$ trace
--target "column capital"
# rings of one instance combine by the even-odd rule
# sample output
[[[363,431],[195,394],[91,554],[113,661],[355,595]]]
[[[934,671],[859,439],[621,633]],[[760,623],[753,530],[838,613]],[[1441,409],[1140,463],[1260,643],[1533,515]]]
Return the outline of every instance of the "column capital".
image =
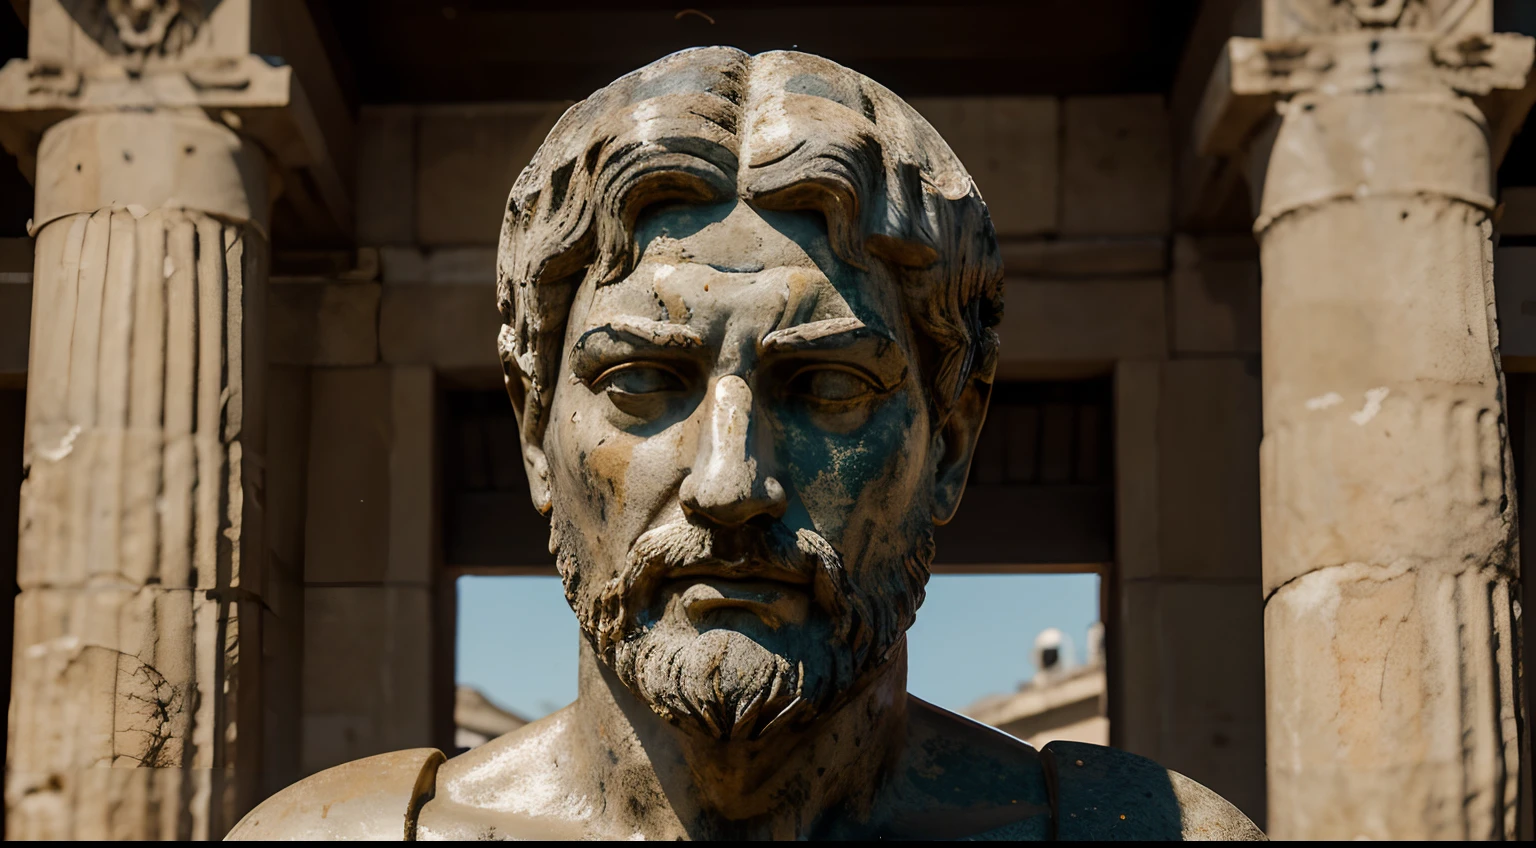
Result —
[[[1266,37],[1280,38],[1389,29],[1445,35],[1470,34],[1491,32],[1493,27],[1493,0],[1263,0],[1262,27]]]
[[[1213,69],[1193,125],[1192,139],[1203,155],[1228,156],[1241,155],[1261,123],[1275,112],[1276,103],[1307,92],[1327,96],[1392,93],[1443,94],[1473,98],[1488,120],[1496,158],[1520,126],[1536,92],[1532,73],[1536,58],[1536,40],[1520,34],[1441,32],[1394,28],[1359,28],[1351,30],[1277,38],[1232,38],[1226,43]]]
[[[262,146],[280,176],[283,190],[307,227],[344,234],[351,233],[352,203],[350,174],[337,166],[351,159],[353,126],[312,23],[301,2],[229,0],[214,4],[192,0],[162,0],[141,11],[126,1],[71,3],[64,0],[32,0],[30,16],[28,58],[12,60],[0,69],[0,141],[17,159],[30,180],[34,177],[38,146],[44,132],[62,120],[86,112],[123,111],[202,112]]]

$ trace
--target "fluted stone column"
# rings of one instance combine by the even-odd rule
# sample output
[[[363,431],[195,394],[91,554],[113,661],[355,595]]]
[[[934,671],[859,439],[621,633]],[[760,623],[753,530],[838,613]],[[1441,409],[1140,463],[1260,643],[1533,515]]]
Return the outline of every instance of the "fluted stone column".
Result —
[[[260,613],[241,564],[261,564],[262,338],[266,254],[267,172],[262,154],[233,131],[195,111],[82,113],[47,130],[38,149],[35,273],[15,645],[6,789],[8,838],[209,838],[230,827],[253,775],[237,773],[237,747],[259,745],[259,723],[235,721],[255,685],[241,665],[242,652],[260,651]]]
[[[284,225],[319,242],[341,243],[351,231],[352,122],[314,22],[301,1],[118,3],[30,0],[27,54],[0,66],[0,141],[36,186],[34,281],[19,571],[6,787],[9,838],[218,838],[269,789],[296,778],[297,729],[278,725],[298,698],[291,676],[268,685],[264,649],[284,657],[303,634],[303,598],[267,546],[267,477],[285,485],[271,512],[292,567],[297,470],[291,450],[270,467],[265,455],[265,304],[271,201],[282,185]]]
[[[1532,40],[1493,33],[1491,3],[1423,0],[1265,0],[1264,38],[1231,40],[1198,120],[1207,152],[1246,154],[1262,261],[1263,442],[1260,456],[1270,835],[1290,839],[1485,839],[1515,836],[1522,729],[1515,490],[1499,361],[1492,269],[1495,149],[1524,116]]]
[[[1490,168],[1486,123],[1474,104],[1449,92],[1302,94],[1288,101],[1266,160],[1258,233],[1262,244],[1264,435],[1261,457],[1271,830],[1280,838],[1492,838],[1514,834],[1519,761],[1515,586],[1519,578],[1513,476],[1498,359],[1492,278]]]

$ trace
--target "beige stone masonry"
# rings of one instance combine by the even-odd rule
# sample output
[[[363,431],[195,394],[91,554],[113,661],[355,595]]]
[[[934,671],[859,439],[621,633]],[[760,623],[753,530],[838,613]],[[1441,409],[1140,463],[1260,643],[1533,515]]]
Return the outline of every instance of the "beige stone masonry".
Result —
[[[1474,101],[1488,122],[1489,158],[1500,159],[1530,106],[1528,79],[1533,47],[1529,38],[1506,34],[1475,34],[1452,38],[1432,31],[1373,29],[1304,39],[1232,38],[1219,56],[1192,128],[1192,139],[1198,150],[1209,155],[1239,155],[1260,125],[1266,122],[1280,99],[1304,92],[1362,93],[1374,90],[1412,91],[1449,90]]]
[[[500,318],[482,285],[393,284],[384,286],[380,315],[380,344],[382,361],[392,364],[434,364],[439,370],[463,373],[482,382],[488,377],[493,385],[500,385],[501,370],[494,343]]]
[[[1000,349],[999,378],[1014,379],[1042,376],[1055,369],[1075,367],[1081,373],[1108,373],[1118,359],[1156,359],[1166,356],[1165,283],[1161,277],[1060,281],[1010,280],[1006,283],[1007,308],[997,333],[1008,342]]]
[[[408,284],[436,283],[445,284],[464,284],[482,286],[495,283],[495,246],[473,247],[449,247],[423,250],[415,247],[386,247],[380,249],[382,281],[387,284],[403,283]]]
[[[388,528],[391,495],[389,453],[393,439],[391,408],[391,370],[383,367],[316,369],[312,373],[305,581],[311,583],[349,583],[383,581],[389,548]]]
[[[1492,30],[1494,18],[1494,3],[1485,0],[1352,0],[1342,3],[1325,0],[1268,0],[1262,4],[1261,23],[1265,36],[1279,39],[1321,34],[1346,33],[1388,27],[1436,32],[1451,36],[1480,34]]]
[[[425,586],[372,586],[328,587],[311,586],[305,590],[305,652],[302,683],[303,736],[302,771],[305,775],[362,757],[432,744],[432,592]]]
[[[261,610],[262,690],[262,766],[256,791],[259,798],[264,798],[302,776],[302,685],[305,601],[303,585],[292,576],[275,568],[267,583],[268,592]]]
[[[304,554],[304,642],[302,648],[302,744],[299,767],[304,775],[360,757],[406,748],[437,745],[430,681],[434,656],[438,555],[436,380],[431,366],[316,368],[311,372],[307,537]]]
[[[917,98],[908,102],[945,138],[969,170],[978,187],[988,201],[988,210],[1000,238],[1051,233],[1060,230],[1060,101],[1047,97],[953,97],[949,98]]]
[[[309,371],[306,367],[268,364],[267,377],[268,420],[267,431],[268,465],[265,476],[267,503],[267,544],[273,571],[282,573],[289,583],[302,582],[304,557],[304,540],[311,395]]]
[[[1181,360],[1120,362],[1115,369],[1117,540],[1111,659],[1118,672],[1111,728],[1113,744],[1139,754],[1178,762],[1180,771],[1219,791],[1258,823],[1265,821],[1266,805],[1263,760],[1264,693],[1258,514],[1259,377],[1253,362],[1234,356]]]
[[[423,367],[314,369],[311,378],[308,506],[305,581],[319,584],[398,583],[425,586],[432,582],[433,480],[435,433],[435,388],[431,368]]]
[[[1164,274],[1168,269],[1168,240],[1162,236],[1141,237],[1091,237],[1072,239],[1016,239],[999,243],[1006,275],[1011,278],[1031,277],[1056,280],[1080,278],[1152,276]]]
[[[415,111],[409,107],[382,108],[375,107],[361,109],[358,127],[356,243],[364,246],[407,245],[415,241],[416,131]]]
[[[1263,656],[1261,615],[1262,599],[1256,579],[1230,582],[1153,579],[1130,582],[1121,588],[1120,602],[1122,697],[1126,702],[1120,727],[1112,729],[1116,744],[1139,754],[1176,764],[1179,771],[1216,790],[1255,821],[1264,820],[1266,804],[1262,771],[1251,767],[1264,753],[1264,666],[1255,660]]]
[[[226,221],[246,222],[260,229],[266,226],[268,198],[267,171],[264,157],[233,131],[198,114],[146,120],[144,114],[132,112],[106,112],[59,123],[44,136],[38,149],[40,183],[30,230],[34,236],[52,222],[77,213],[104,207],[121,207],[140,219],[147,210],[168,207],[186,208]]]
[[[1175,355],[1230,354],[1258,354],[1260,344],[1260,288],[1258,250],[1251,236],[1244,234],[1236,236],[1176,236],[1173,243],[1173,269],[1170,276],[1170,320],[1172,324],[1172,349]]]
[[[269,346],[274,364],[329,366],[357,366],[374,364],[379,358],[378,325],[381,287],[377,282],[275,282],[269,289]]]
[[[437,578],[437,533],[438,511],[435,487],[439,442],[437,424],[437,386],[434,371],[431,367],[401,367],[393,370],[390,395],[390,416],[394,438],[390,446],[389,467],[391,494],[388,535],[390,547],[387,562],[387,579],[391,581],[430,583]]]
[[[1159,489],[1161,468],[1158,440],[1164,362],[1143,359],[1117,362],[1114,372],[1116,536],[1117,577],[1155,575],[1161,570]]]
[[[301,705],[305,607],[303,580],[310,388],[308,369],[301,366],[269,365],[267,382],[268,414],[266,486],[266,525],[269,568],[264,581],[262,620],[262,756],[257,795],[263,798],[301,777],[302,715]]]
[[[415,211],[416,242],[425,245],[495,245],[507,201],[507,190],[568,105],[560,102],[424,108],[418,113],[415,141],[416,162]]]
[[[1063,105],[1062,196],[1061,232],[1065,235],[1148,235],[1168,232],[1171,213],[1171,134],[1166,106],[1160,94],[1131,96],[1067,98]]]
[[[1246,582],[1256,593],[1259,574],[1259,470],[1256,449],[1261,435],[1259,371],[1253,359],[1221,357],[1168,362],[1163,369],[1157,419],[1160,525],[1158,566],[1154,572],[1143,572],[1128,563],[1124,573],[1127,580],[1149,577]]]

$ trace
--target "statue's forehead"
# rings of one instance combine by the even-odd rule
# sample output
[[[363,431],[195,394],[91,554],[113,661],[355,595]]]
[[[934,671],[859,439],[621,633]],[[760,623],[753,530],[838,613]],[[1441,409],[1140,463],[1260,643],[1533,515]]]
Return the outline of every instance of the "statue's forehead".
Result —
[[[688,324],[702,329],[726,323],[760,325],[764,331],[831,318],[857,317],[867,325],[884,330],[892,318],[880,304],[860,295],[860,287],[836,284],[815,267],[795,264],[770,265],[750,273],[720,271],[706,263],[686,262],[675,263],[660,259],[643,262],[622,280],[590,290],[582,323],[594,327],[617,315],[631,315],[659,321]]]
[[[589,290],[580,324],[599,326],[606,315],[623,314],[663,321],[703,324],[728,320],[760,323],[771,329],[830,318],[854,317],[889,337],[898,337],[897,327],[902,324],[900,296],[882,265],[870,270],[856,268],[838,258],[831,249],[823,222],[815,214],[781,213],[755,209],[737,200],[718,204],[678,205],[657,209],[641,217],[636,234],[641,260],[625,278]]]

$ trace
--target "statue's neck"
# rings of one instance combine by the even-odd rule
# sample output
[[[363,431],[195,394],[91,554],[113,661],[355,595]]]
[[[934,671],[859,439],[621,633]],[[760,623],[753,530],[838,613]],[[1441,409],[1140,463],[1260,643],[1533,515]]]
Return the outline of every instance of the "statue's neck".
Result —
[[[907,731],[906,655],[904,642],[860,683],[853,698],[805,727],[774,730],[764,739],[721,741],[668,723],[637,699],[597,657],[583,638],[580,657],[579,690],[573,727],[584,762],[576,765],[591,769],[595,779],[586,783],[602,798],[594,798],[619,837],[633,830],[651,838],[732,839],[793,839],[814,836],[829,810],[842,826],[866,820],[903,750]]]

